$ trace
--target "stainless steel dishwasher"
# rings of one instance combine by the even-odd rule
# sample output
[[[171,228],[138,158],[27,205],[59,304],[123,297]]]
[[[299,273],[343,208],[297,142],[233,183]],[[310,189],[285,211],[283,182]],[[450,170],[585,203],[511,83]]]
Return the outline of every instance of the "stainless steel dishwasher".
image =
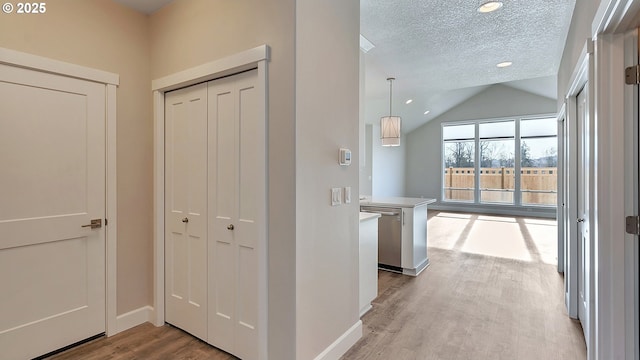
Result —
[[[402,272],[401,258],[402,252],[402,236],[403,212],[401,208],[372,207],[373,206],[361,206],[361,211],[380,214],[381,216],[378,222],[378,263],[380,268],[395,271]]]

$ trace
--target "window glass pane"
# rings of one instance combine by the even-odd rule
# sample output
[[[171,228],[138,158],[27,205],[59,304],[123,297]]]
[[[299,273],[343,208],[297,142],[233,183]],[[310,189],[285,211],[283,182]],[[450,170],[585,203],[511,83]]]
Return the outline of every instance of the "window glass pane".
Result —
[[[501,122],[479,123],[479,135],[480,139],[499,138],[513,138],[515,135],[515,121],[501,121]]]
[[[521,183],[522,205],[541,205],[552,206],[556,204],[557,194],[557,137],[550,138],[540,138],[522,139],[521,144]]]
[[[475,124],[467,124],[465,125],[456,125],[450,126],[452,125],[443,126],[443,140],[473,140],[475,137]]]
[[[515,140],[482,140],[480,143],[480,201],[491,203],[504,203],[513,204],[514,200],[515,180],[515,155]]]
[[[554,118],[545,118],[543,119],[536,119],[522,120],[520,123],[520,134],[521,138],[529,137],[546,136],[557,136],[557,120]]]
[[[475,177],[475,167],[474,163],[475,155],[475,141],[449,141],[444,143],[444,165],[445,165],[443,182],[444,186],[444,200],[467,201],[473,202],[475,199],[474,195]]]

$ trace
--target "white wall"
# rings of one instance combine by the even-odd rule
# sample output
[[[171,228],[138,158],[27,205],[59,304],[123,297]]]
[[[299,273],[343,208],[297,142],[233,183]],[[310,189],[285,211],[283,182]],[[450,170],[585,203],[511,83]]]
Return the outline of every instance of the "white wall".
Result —
[[[296,75],[295,79],[296,131],[296,325],[296,359],[304,360],[313,359],[359,322],[358,294],[359,168],[359,0],[306,0],[296,2]],[[351,186],[352,203],[338,206],[330,206],[330,188]],[[341,146],[352,150],[352,165],[346,167],[338,165],[338,151]]]
[[[364,163],[361,163],[360,170],[360,195],[372,196],[373,164],[373,148],[372,144],[373,140],[373,125],[369,124],[364,125],[363,139],[364,144],[361,144],[364,150],[364,156],[360,157],[364,159]]]
[[[442,159],[441,124],[445,122],[468,120],[475,120],[524,115],[533,115],[555,113],[556,100],[543,97],[502,85],[492,85],[492,86],[445,113],[437,118],[430,121],[408,134],[406,142],[407,154],[407,196],[418,197],[434,198],[441,203]],[[465,204],[465,209],[470,207]]]
[[[561,61],[558,72],[558,79],[557,83],[558,89],[557,110],[559,111],[564,101],[571,76],[583,48],[586,42],[591,36],[592,29],[591,28],[593,19],[601,0],[588,0],[590,1],[577,0],[575,6]]]
[[[404,134],[401,139],[401,145],[397,147],[383,147],[381,144],[379,123],[372,125],[372,137],[371,141],[372,151],[372,195],[377,197],[400,196],[405,196],[405,179],[406,169],[405,165],[407,153],[407,139]]]

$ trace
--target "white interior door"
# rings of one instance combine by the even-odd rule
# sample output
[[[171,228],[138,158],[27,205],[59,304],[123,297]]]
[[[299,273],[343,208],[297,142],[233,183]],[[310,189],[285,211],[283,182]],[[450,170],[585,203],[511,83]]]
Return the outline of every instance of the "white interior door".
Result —
[[[0,65],[0,182],[0,356],[4,359],[18,359],[35,357],[101,333],[105,332],[105,229],[86,227],[94,218],[104,222],[105,210],[105,87],[101,84],[14,67]]]
[[[166,321],[202,339],[207,339],[207,185],[207,84],[201,84],[167,93],[165,97],[166,164],[165,189],[165,312]]]
[[[209,215],[211,227],[209,243],[209,309],[209,342],[214,345],[243,359],[258,359],[259,299],[259,246],[264,241],[265,207],[266,202],[265,159],[265,122],[259,116],[259,93],[256,88],[257,69],[210,82],[208,91],[209,119]]]
[[[577,209],[578,217],[577,221],[578,231],[578,317],[581,323],[585,337],[585,339],[589,339],[588,335],[589,327],[589,308],[590,250],[589,215],[589,177],[590,172],[589,139],[590,134],[589,123],[588,100],[588,88],[586,85],[577,97],[577,153],[578,157],[577,184]]]

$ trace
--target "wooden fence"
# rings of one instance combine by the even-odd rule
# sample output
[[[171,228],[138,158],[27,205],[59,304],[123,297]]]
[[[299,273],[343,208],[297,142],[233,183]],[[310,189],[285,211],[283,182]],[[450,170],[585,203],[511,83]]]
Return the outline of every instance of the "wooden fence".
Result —
[[[557,168],[528,168],[521,168],[521,182],[522,204],[555,205],[557,196]],[[480,168],[480,186],[482,202],[513,203],[515,184],[515,168]],[[475,168],[446,168],[444,172],[445,194],[445,200],[473,200],[475,172]]]

